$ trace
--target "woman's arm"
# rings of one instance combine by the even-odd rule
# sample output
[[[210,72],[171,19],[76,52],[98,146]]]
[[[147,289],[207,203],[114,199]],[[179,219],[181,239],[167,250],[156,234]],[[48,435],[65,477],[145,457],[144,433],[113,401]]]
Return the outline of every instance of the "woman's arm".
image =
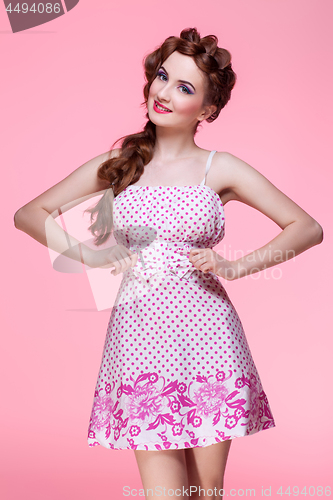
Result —
[[[108,183],[102,181],[98,178],[97,173],[99,166],[110,157],[110,152],[106,152],[92,159],[77,169],[64,179],[19,209],[14,216],[14,221],[15,227],[25,232],[41,244],[48,247],[77,261],[81,261],[81,256],[79,246],[80,242],[63,230],[54,219],[60,214],[59,210],[61,209],[62,213],[90,198],[102,194],[109,188]],[[82,256],[85,263],[89,266],[91,263],[91,258],[94,251],[85,245],[81,244]],[[111,157],[118,154],[119,149],[116,149],[111,152]]]
[[[266,178],[255,169],[243,161],[228,153],[216,153],[217,159],[212,177],[217,186],[222,186],[228,194],[228,200],[232,199],[240,201],[258,210],[276,223],[283,231],[262,247],[234,261],[228,261],[214,251],[206,252],[193,252],[193,262],[199,266],[203,266],[202,270],[212,270],[225,279],[234,280],[276,265],[288,260],[323,241],[323,230],[319,223],[277,188]]]

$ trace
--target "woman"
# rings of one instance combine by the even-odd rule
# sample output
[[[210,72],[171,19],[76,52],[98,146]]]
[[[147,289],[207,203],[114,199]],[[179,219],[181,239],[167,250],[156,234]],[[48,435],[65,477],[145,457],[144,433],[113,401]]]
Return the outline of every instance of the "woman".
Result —
[[[145,490],[158,487],[191,494],[191,498],[204,498],[198,487],[214,490],[215,498],[221,498],[224,472],[232,439],[274,427],[274,421],[238,315],[218,277],[232,281],[288,260],[322,241],[324,232],[317,222],[252,167],[229,153],[203,150],[194,143],[194,136],[203,120],[213,122],[227,103],[236,80],[229,52],[217,46],[218,39],[213,35],[202,38],[195,28],[181,31],[180,37],[170,37],[145,60],[146,85],[144,91],[148,120],[143,131],[123,138],[122,146],[87,162],[62,181],[20,209],[15,215],[15,225],[41,243],[91,267],[114,268],[113,275],[124,273],[109,323],[90,421],[88,440],[91,446],[100,445],[116,450],[129,448],[134,450]],[[224,205],[231,200],[238,200],[255,208],[277,223],[283,229],[278,236],[261,248],[235,261],[228,261],[212,250],[224,237]],[[70,208],[83,200],[104,192],[96,207],[89,209],[96,246],[105,243],[113,230],[118,245],[101,250],[92,250],[61,230],[50,215],[58,215],[58,207]]]

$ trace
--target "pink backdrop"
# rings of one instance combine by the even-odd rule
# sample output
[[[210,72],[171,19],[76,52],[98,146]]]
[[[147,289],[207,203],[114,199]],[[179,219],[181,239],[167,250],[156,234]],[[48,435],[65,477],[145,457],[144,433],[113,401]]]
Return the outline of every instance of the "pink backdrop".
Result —
[[[86,443],[87,429],[110,309],[97,310],[87,274],[63,274],[53,270],[47,249],[13,227],[13,212],[93,157],[108,150],[117,137],[140,130],[144,124],[142,59],[168,36],[177,35],[186,27],[197,27],[201,35],[217,34],[220,46],[230,49],[238,79],[231,100],[216,122],[205,125],[195,138],[199,147],[228,151],[251,164],[320,223],[324,229],[324,242],[292,260],[263,273],[224,284],[240,316],[276,422],[276,428],[232,442],[224,488],[254,488],[259,497],[263,488],[271,488],[271,498],[287,498],[276,493],[279,488],[330,486],[332,437],[331,356],[332,348],[331,307],[331,212],[328,201],[332,196],[332,26],[333,6],[331,0],[194,0],[190,2],[126,1],[118,4],[104,0],[89,2],[81,0],[73,10],[53,22],[12,35],[3,5],[0,9],[2,127],[2,204],[5,211],[2,250],[2,370],[1,452],[2,498],[13,500],[122,499],[124,486],[142,488],[133,451],[112,451],[101,447],[89,448]],[[219,248],[231,261],[238,249],[247,253],[265,244],[281,231],[277,225],[246,205],[231,201],[226,207],[226,235]]]

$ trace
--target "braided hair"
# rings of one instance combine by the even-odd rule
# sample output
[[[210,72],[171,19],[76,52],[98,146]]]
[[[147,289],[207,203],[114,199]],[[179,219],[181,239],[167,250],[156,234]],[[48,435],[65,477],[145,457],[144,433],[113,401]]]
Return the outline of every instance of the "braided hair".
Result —
[[[179,37],[170,36],[155,50],[146,56],[143,61],[146,83],[143,90],[144,100],[140,105],[146,107],[150,88],[165,60],[175,51],[193,58],[197,66],[204,74],[204,98],[203,107],[214,105],[217,109],[205,120],[209,123],[214,121],[230,99],[232,90],[236,82],[236,75],[232,69],[230,52],[223,48],[218,47],[218,38],[214,35],[209,35],[202,38],[195,27],[182,30]],[[129,185],[136,183],[144,172],[144,167],[152,160],[156,137],[156,126],[150,119],[147,111],[146,115],[147,121],[141,132],[121,137],[113,143],[110,152],[110,158],[103,162],[98,169],[98,177],[102,180],[110,183],[110,187],[95,206],[84,211],[90,213],[91,224],[89,229],[95,238],[95,245],[101,245],[109,238],[113,223],[111,206],[114,198]],[[113,146],[122,140],[118,156],[111,157]],[[199,120],[194,131],[194,135],[198,132]]]

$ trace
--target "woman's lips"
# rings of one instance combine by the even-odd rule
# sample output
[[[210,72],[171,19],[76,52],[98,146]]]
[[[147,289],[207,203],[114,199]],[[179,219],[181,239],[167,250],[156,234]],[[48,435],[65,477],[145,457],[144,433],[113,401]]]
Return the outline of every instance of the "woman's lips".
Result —
[[[171,110],[168,110],[168,108],[165,108],[165,110],[159,109],[156,105],[157,103],[154,99],[154,105],[153,107],[156,112],[164,114],[172,112]],[[158,103],[162,108],[163,106]]]

